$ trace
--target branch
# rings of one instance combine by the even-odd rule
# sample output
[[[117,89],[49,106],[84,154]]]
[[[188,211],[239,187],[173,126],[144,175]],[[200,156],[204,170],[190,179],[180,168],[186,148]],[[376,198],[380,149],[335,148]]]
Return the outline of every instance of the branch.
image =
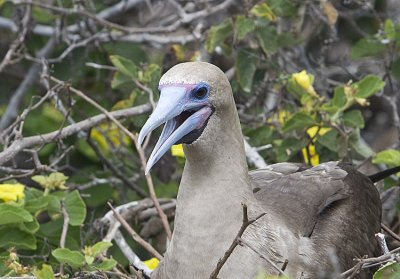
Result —
[[[250,220],[248,218],[247,210],[247,206],[246,204],[242,204],[243,214],[243,219],[241,227],[232,243],[222,258],[220,258],[215,268],[212,272],[210,276],[210,279],[215,279],[219,278],[217,277],[221,269],[235,249],[239,243],[239,241],[241,238],[244,232],[247,228],[250,225],[266,214],[267,213],[263,213],[254,219]]]
[[[366,264],[368,264],[373,265],[387,262],[393,259],[398,252],[400,252],[400,247],[398,247],[387,254],[381,255],[383,256],[369,258],[365,259],[356,259],[358,262],[355,266],[344,272],[340,275],[340,278],[351,278],[353,274],[355,274],[361,270],[363,268],[367,268],[370,266]]]
[[[54,6],[46,3],[39,2],[28,0],[12,0],[11,2],[15,5],[33,5],[57,13],[65,15],[78,15],[92,20],[105,28],[117,30],[123,33],[129,34],[146,33],[163,33],[176,31],[181,25],[190,23],[200,18],[206,17],[223,10],[227,9],[235,0],[227,0],[220,4],[215,6],[210,9],[206,9],[189,14],[185,13],[182,8],[178,8],[181,18],[170,25],[166,26],[154,26],[145,28],[124,26],[107,20],[104,16],[104,14],[94,14],[83,9],[73,8],[66,8]],[[171,2],[175,8],[180,7],[176,2]]]
[[[398,241],[400,241],[400,236],[398,235],[394,232],[387,226],[385,224],[381,223],[381,228],[392,237]]]
[[[389,249],[386,243],[385,236],[383,233],[376,233],[375,235],[375,239],[376,239],[380,247],[383,254],[387,254],[389,253]]]
[[[245,138],[244,140],[244,144],[246,156],[249,162],[251,163],[259,169],[267,167],[267,165],[265,161],[257,151],[256,149],[250,146],[250,145]]]
[[[70,219],[67,211],[66,210],[63,199],[61,202],[61,210],[64,218],[62,232],[61,231],[60,243],[59,241],[60,248],[65,248],[65,244],[68,230],[69,223],[69,219]],[[60,274],[63,275],[64,271],[63,264],[60,264]]]
[[[134,191],[141,197],[143,198],[148,196],[148,194],[142,189],[128,179],[113,163],[106,158],[98,147],[96,143],[94,143],[88,136],[87,141],[88,143],[96,154],[97,156],[104,165],[118,178],[126,185]]]
[[[136,269],[141,270],[142,270],[145,275],[149,277],[151,276],[152,270],[149,269],[140,259],[133,251],[128,244],[122,234],[118,229],[115,234],[114,240],[126,258],[128,259],[129,263],[133,265]]]
[[[28,5],[26,9],[25,14],[22,20],[22,30],[12,44],[0,64],[0,73],[7,65],[12,63],[12,58],[14,54],[17,50],[23,43],[25,39],[28,30],[28,26],[31,16],[31,5]]]
[[[159,252],[157,251],[137,233],[133,230],[121,215],[114,209],[112,205],[108,201],[108,205],[112,210],[113,212],[115,217],[127,231],[131,234],[132,238],[144,248],[151,254],[160,260],[163,258]]]
[[[42,65],[34,63],[30,68],[26,74],[24,79],[15,92],[12,97],[10,101],[6,111],[3,115],[0,121],[0,132],[4,129],[17,117],[20,104],[23,98],[27,91],[35,81],[39,78],[39,73]],[[40,58],[44,58],[48,57],[55,47],[56,43],[54,38],[50,38],[44,47],[39,51],[37,56]]]
[[[12,144],[3,150],[0,154],[0,166],[4,164],[10,160],[18,153],[24,149],[27,148],[52,142],[56,140],[63,139],[67,137],[77,133],[83,130],[87,130],[97,125],[109,117],[104,114],[100,114],[77,123],[68,126],[59,130],[55,131],[45,134],[18,139],[12,142]],[[148,112],[151,108],[150,104],[146,104],[126,109],[106,113],[110,115],[115,119],[138,115]]]

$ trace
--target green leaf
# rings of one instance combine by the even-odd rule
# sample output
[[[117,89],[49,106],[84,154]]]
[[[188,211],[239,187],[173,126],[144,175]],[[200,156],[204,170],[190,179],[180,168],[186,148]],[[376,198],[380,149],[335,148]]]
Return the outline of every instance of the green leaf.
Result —
[[[272,139],[273,129],[271,126],[263,126],[253,129],[246,133],[252,146],[259,146],[264,145],[270,143]]]
[[[24,231],[30,233],[34,233],[38,230],[40,226],[35,217],[32,222],[27,222],[19,224],[19,226],[18,226],[21,231]]]
[[[111,82],[111,88],[114,89],[120,88],[121,86],[125,84],[133,82],[131,81],[133,80],[129,77],[125,75],[120,72],[115,72],[113,78]]]
[[[148,83],[151,87],[157,88],[158,82],[160,78],[162,70],[161,69],[159,65],[155,64],[151,64],[146,67],[146,68],[141,79],[141,81]]]
[[[293,33],[289,32],[285,32],[277,35],[277,43],[279,47],[288,47],[293,46],[301,42],[301,40],[300,39],[295,37]]]
[[[77,251],[71,251],[70,249],[66,248],[58,248],[52,251],[52,255],[57,259],[57,261],[63,264],[67,264],[71,266],[74,269],[81,267],[85,264],[85,258],[83,254],[81,252]]]
[[[60,199],[57,197],[53,195],[49,195],[49,200],[47,208],[48,213],[51,217],[52,219],[56,219],[60,217],[61,217],[61,206]]]
[[[248,93],[251,91],[253,82],[254,75],[256,71],[256,64],[258,60],[258,56],[256,52],[251,49],[240,49],[237,58],[235,67],[236,69],[236,76],[239,83],[243,90]]]
[[[55,279],[53,270],[51,266],[49,265],[43,264],[41,269],[35,271],[34,274],[37,278],[38,279]]]
[[[308,140],[305,138],[301,139],[295,138],[288,138],[284,140],[283,140],[281,144],[277,149],[277,160],[280,161],[290,161],[303,147],[307,145]]]
[[[26,210],[18,206],[4,203],[0,204],[0,225],[15,223],[29,222],[33,221],[33,216]]]
[[[239,41],[244,39],[248,33],[254,31],[255,27],[255,24],[253,20],[246,17],[242,15],[238,15],[236,18],[235,23],[235,28],[237,39]]]
[[[86,207],[78,191],[76,190],[68,194],[65,198],[64,202],[66,210],[69,216],[69,224],[72,226],[77,226],[82,225],[86,217]]]
[[[121,56],[117,55],[112,55],[111,54],[110,59],[112,63],[118,70],[120,72],[128,77],[132,78],[136,78],[138,74],[137,68],[135,64],[130,60]]]
[[[27,202],[31,200],[32,199],[38,198],[43,196],[43,192],[44,191],[33,188],[26,188],[25,191],[25,201]]]
[[[36,215],[47,208],[49,201],[49,197],[47,196],[42,196],[40,197],[28,200],[25,204],[24,208],[30,212],[31,213]]]
[[[108,200],[112,199],[114,192],[115,189],[111,185],[107,184],[103,185],[97,185],[96,187],[92,187],[81,192],[85,194],[85,196],[84,200],[87,207],[94,207],[92,208],[103,206],[107,203]]]
[[[218,25],[211,27],[208,33],[208,34],[205,45],[206,50],[210,53],[214,51],[215,48],[223,43],[227,37],[229,37],[233,32],[233,25],[231,20],[229,19],[228,19]]]
[[[266,19],[272,21],[276,21],[276,16],[272,10],[267,3],[263,2],[254,6],[249,12],[257,17]]]
[[[5,248],[14,247],[24,249],[35,250],[37,246],[36,245],[36,238],[30,233],[19,230],[19,229],[6,226],[3,226],[0,230],[0,247],[7,247]]]
[[[49,11],[48,10],[37,7],[33,7],[32,12],[35,22],[47,24],[51,22],[55,19],[56,15],[55,15]]]
[[[345,112],[343,115],[343,120],[345,125],[350,127],[359,128],[363,128],[364,126],[364,119],[360,110],[350,110],[352,111]]]
[[[348,140],[351,147],[355,152],[363,157],[363,159],[371,157],[375,155],[375,153],[368,145],[363,142],[365,141],[361,141],[360,134],[360,130],[356,128],[350,136]]]
[[[93,256],[85,255],[84,254],[85,260],[85,262],[89,265],[90,265],[94,262],[95,258]]]
[[[97,257],[100,253],[104,252],[113,245],[111,242],[97,242],[96,244],[92,246],[92,256]]]
[[[6,2],[6,0],[0,0],[0,9]]]
[[[354,86],[357,86],[358,90],[356,94],[356,97],[361,98],[367,98],[378,92],[384,88],[385,84],[385,82],[381,80],[378,76],[372,75],[367,75],[367,76],[362,79],[362,80],[355,83],[354,82]]]
[[[339,133],[335,130],[331,129],[333,130],[331,130],[322,136],[317,138],[317,142],[323,146],[327,148],[331,151],[335,153],[337,153],[339,150],[339,145],[338,143],[340,139],[340,137]]]
[[[334,94],[332,101],[333,105],[339,108],[343,107],[346,103],[346,96],[344,92],[344,88],[345,87],[341,86],[336,88],[335,87]]]
[[[368,39],[364,38],[360,40],[353,46],[351,53],[351,58],[356,59],[369,56],[376,56],[381,54],[386,50],[386,46],[384,45],[380,42],[376,40]]]
[[[396,262],[393,261],[393,262],[386,263],[385,265],[380,268],[379,269],[379,270],[374,273],[373,278],[374,279],[395,279],[400,278],[400,263]]]
[[[316,123],[312,117],[305,113],[301,112],[299,112],[290,117],[284,124],[282,130],[284,132],[289,132],[295,130],[302,130],[316,124]]]
[[[47,176],[41,175],[37,175],[32,177],[32,181],[33,180],[39,184],[45,189],[47,190],[64,189],[68,189],[65,185],[66,181],[68,178],[68,176],[65,176],[63,173],[59,172],[54,172]]]
[[[391,68],[391,72],[392,72],[394,77],[398,80],[400,80],[400,58],[397,59],[392,63]]]
[[[256,33],[259,42],[261,47],[266,54],[273,54],[279,49],[279,45],[278,40],[279,38],[277,33],[274,27],[270,26],[264,26],[260,28],[257,28]]]
[[[372,161],[375,164],[386,164],[393,167],[398,166],[400,166],[400,150],[390,149],[379,152],[379,153],[376,154]]]
[[[396,36],[396,32],[394,24],[392,20],[387,18],[384,24],[384,31],[386,35],[387,38],[391,40],[395,40]]]
[[[297,8],[293,0],[266,0],[266,1],[271,8],[275,13],[277,15],[283,17],[291,17],[296,15],[297,13]]]
[[[96,268],[103,271],[107,271],[111,270],[117,265],[117,261],[113,259],[105,259],[100,263],[95,265]]]

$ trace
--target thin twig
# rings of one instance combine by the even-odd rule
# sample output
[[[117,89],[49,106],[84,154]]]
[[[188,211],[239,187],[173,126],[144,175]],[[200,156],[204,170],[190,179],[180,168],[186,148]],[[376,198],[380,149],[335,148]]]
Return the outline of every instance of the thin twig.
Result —
[[[137,270],[142,270],[143,272],[146,276],[150,276],[152,272],[140,259],[132,250],[119,230],[117,230],[115,234],[114,240],[125,256],[129,261],[129,263],[133,265]]]
[[[96,155],[105,166],[118,178],[126,185],[134,191],[141,197],[143,198],[148,196],[148,194],[142,189],[137,185],[129,180],[126,175],[125,175],[110,161],[105,157],[97,145],[89,138],[91,137],[87,137],[87,141],[88,143],[96,154]]]
[[[70,219],[63,200],[62,199],[60,203],[61,205],[61,211],[63,215],[64,220],[63,222],[63,226],[62,230],[59,244],[60,246],[60,248],[65,248],[65,244],[68,231],[69,222],[69,218]],[[63,275],[64,271],[64,267],[62,263],[60,265],[60,274]]]
[[[10,146],[6,147],[0,154],[0,166],[4,164],[10,160],[18,153],[24,149],[34,146],[49,143],[55,140],[63,139],[67,137],[80,132],[80,131],[89,129],[97,125],[108,118],[110,118],[105,114],[99,114],[77,123],[64,127],[61,132],[59,130],[44,134],[28,137],[21,138],[13,141]],[[146,104],[139,106],[121,110],[111,112],[107,112],[107,114],[112,116],[114,119],[138,115],[148,112],[151,108],[150,104]]]
[[[266,214],[267,213],[263,213],[254,219],[250,220],[248,219],[247,206],[246,204],[242,204],[243,215],[243,219],[241,227],[238,232],[232,243],[222,258],[220,258],[216,266],[212,272],[210,276],[210,279],[215,279],[219,278],[217,277],[221,269],[224,265],[233,252],[235,248],[239,245],[239,241],[241,237],[249,225],[253,224],[256,221]]]
[[[388,254],[389,252],[389,251],[388,247],[386,243],[385,236],[383,233],[377,233],[376,232],[375,237],[380,247],[383,254]]]
[[[282,271],[286,271],[284,270],[286,269],[289,262],[288,259],[286,259],[283,264],[281,268]]]
[[[28,30],[28,25],[31,18],[31,5],[27,5],[26,9],[25,14],[22,20],[22,29],[15,40],[11,45],[9,49],[0,64],[0,72],[2,72],[4,68],[8,65],[12,63],[12,58],[15,53],[19,47],[23,44]]]
[[[357,272],[363,268],[368,268],[367,264],[369,264],[384,263],[393,259],[395,254],[399,253],[400,251],[400,247],[395,249],[394,249],[387,254],[377,257],[368,258],[364,259],[357,259],[358,263],[354,266],[341,274],[339,278],[347,278],[352,274]]]
[[[381,223],[381,228],[392,237],[398,241],[400,241],[400,236],[398,235],[394,232],[387,226],[385,224]]]
[[[36,80],[38,77],[42,65],[34,63],[30,68],[26,74],[24,79],[15,92],[12,97],[7,108],[0,121],[0,131],[6,128],[13,120],[13,119],[17,117],[19,108],[23,98],[26,93],[31,86]],[[39,51],[37,56],[40,58],[43,57],[48,57],[55,47],[56,46],[56,42],[54,38],[50,38],[44,47]]]
[[[127,231],[131,234],[132,238],[144,248],[151,254],[160,260],[163,258],[161,254],[157,251],[136,232],[134,230],[125,220],[113,207],[108,201],[108,205],[112,210],[113,212],[115,217]]]

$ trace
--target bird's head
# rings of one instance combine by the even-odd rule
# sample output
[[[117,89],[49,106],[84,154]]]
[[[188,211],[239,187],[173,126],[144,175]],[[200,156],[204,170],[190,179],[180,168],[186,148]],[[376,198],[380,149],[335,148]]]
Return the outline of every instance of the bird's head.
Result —
[[[149,158],[147,165],[146,173],[148,173],[154,164],[169,150],[172,145],[182,143],[187,144],[191,144],[199,140],[211,129],[221,125],[218,121],[219,112],[232,105],[233,101],[230,84],[225,75],[219,68],[211,64],[203,62],[188,62],[174,66],[162,76],[159,84],[160,96],[158,104],[140,132],[138,140],[140,145],[149,133],[161,125],[166,123],[160,137]]]

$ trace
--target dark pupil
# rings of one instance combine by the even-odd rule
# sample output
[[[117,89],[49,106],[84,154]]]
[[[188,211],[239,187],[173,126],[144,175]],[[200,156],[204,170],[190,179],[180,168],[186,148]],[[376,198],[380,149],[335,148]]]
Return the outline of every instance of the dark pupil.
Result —
[[[197,98],[203,98],[207,93],[207,89],[204,87],[202,87],[198,89],[195,94]]]

